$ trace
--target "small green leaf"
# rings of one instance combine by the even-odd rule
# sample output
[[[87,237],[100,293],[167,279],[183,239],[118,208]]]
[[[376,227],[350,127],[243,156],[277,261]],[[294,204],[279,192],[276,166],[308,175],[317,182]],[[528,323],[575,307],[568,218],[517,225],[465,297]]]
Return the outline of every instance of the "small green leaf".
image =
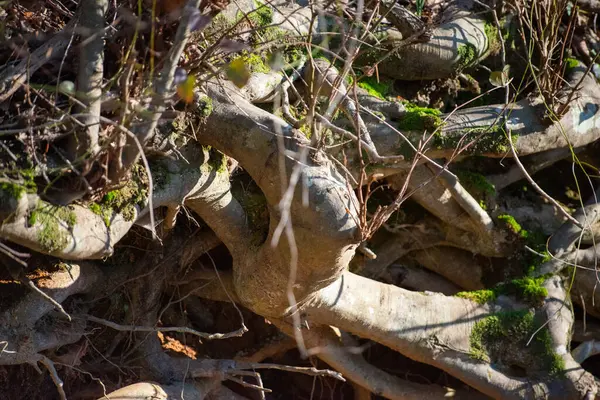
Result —
[[[503,87],[509,84],[510,82],[509,75],[510,77],[510,66],[506,65],[503,69],[502,71],[493,71],[490,75],[490,76],[489,80],[492,85],[496,87]]]
[[[67,95],[71,95],[75,94],[75,84],[71,81],[65,80],[60,83],[58,87],[59,92],[60,92]]]

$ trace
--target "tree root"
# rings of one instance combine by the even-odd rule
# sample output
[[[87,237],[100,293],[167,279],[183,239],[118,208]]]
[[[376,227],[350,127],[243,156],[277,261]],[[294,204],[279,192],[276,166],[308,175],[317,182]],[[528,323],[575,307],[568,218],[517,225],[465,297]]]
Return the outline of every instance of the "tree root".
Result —
[[[303,331],[302,335],[306,343],[318,357],[341,373],[348,379],[366,389],[375,395],[395,400],[424,399],[441,399],[449,397],[460,399],[477,399],[483,397],[475,392],[465,392],[435,385],[421,384],[404,380],[389,374],[370,364],[356,351],[357,345],[348,335],[344,335],[343,341],[330,327],[314,327],[313,329]],[[273,321],[283,332],[293,337],[293,327],[282,321]]]
[[[103,275],[97,267],[88,263],[81,264],[64,264],[65,270],[52,273],[46,278],[39,281],[38,285],[46,294],[51,296],[55,302],[61,303],[70,296],[80,293],[85,293],[98,288]],[[42,317],[52,310],[55,306],[37,293],[32,292],[22,298],[10,309],[0,314],[0,319],[4,328],[23,326],[32,326]],[[14,320],[14,316],[19,316],[19,320]]]
[[[378,52],[374,51],[368,52],[365,56],[358,60],[358,64],[377,65],[380,74],[400,80],[430,80],[447,78],[464,68],[475,65],[489,54],[489,42],[485,32],[483,19],[472,13],[462,10],[457,7],[452,6],[444,13],[444,22],[429,33],[429,41],[418,40],[414,43],[407,44],[401,39],[407,39],[390,30],[387,39],[377,47],[384,49]],[[463,49],[470,49],[472,53],[466,54]]]
[[[222,242],[214,232],[210,231],[203,231],[193,238],[190,243],[186,245],[182,251],[182,254],[180,260],[180,265],[183,267],[188,267],[201,256],[207,252],[219,246]]]
[[[479,264],[471,252],[450,247],[439,246],[411,253],[410,257],[415,259],[422,266],[444,277],[459,287],[468,290],[476,290],[483,289],[485,286],[482,281],[485,269],[483,265]]]
[[[393,189],[399,191],[402,187],[408,178],[408,193],[411,193],[411,199],[417,202],[432,214],[446,223],[451,224],[457,228],[472,232],[477,232],[477,228],[474,222],[460,205],[453,197],[449,191],[439,180],[436,173],[425,165],[419,165],[413,169],[409,178],[404,171],[386,178]]]
[[[550,399],[580,398],[597,391],[594,379],[579,366],[566,351],[569,324],[572,319],[569,307],[564,305],[565,292],[559,279],[553,278],[547,281],[549,296],[541,310],[544,320],[551,318],[548,323],[554,351],[565,362],[566,373],[565,378],[555,378],[550,381],[519,378],[489,367],[488,363],[471,359],[469,340],[475,323],[500,310],[488,305],[478,305],[466,300],[438,295],[425,295],[406,291],[346,273],[340,281],[321,291],[320,296],[305,309],[307,317],[314,322],[324,322],[386,345],[413,359],[433,365],[444,370],[486,394],[498,398],[536,398],[540,390]],[[405,311],[409,309],[419,309],[419,315]],[[363,310],[373,310],[372,314]],[[382,309],[381,304],[389,305]]]
[[[63,388],[63,383],[58,374],[54,366],[54,364],[51,360],[44,356],[41,356],[39,362],[43,364],[49,372],[52,379],[58,391],[61,400],[67,400],[67,398]]]
[[[97,400],[103,400],[107,399],[114,400],[165,400],[180,397],[201,400],[207,398],[214,399],[213,394],[221,390],[221,385],[218,380],[210,379],[204,380],[195,380],[191,382],[183,383],[173,383],[166,385],[160,385],[156,383],[146,382],[140,382],[118,389]],[[233,399],[243,399],[243,397],[236,394],[237,397],[232,396]]]

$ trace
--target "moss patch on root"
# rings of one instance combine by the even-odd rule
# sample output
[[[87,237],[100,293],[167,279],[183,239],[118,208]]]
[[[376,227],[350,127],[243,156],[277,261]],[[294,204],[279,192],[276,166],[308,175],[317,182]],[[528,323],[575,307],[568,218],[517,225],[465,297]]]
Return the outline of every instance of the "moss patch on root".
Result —
[[[38,201],[34,210],[30,212],[28,220],[29,226],[38,226],[37,235],[37,239],[42,249],[49,253],[63,250],[68,244],[68,234],[64,228],[66,227],[70,232],[77,222],[76,216],[71,206],[57,206]]]
[[[4,203],[14,199],[18,201],[28,190],[23,186],[9,182],[0,182],[0,202]]]
[[[459,57],[458,62],[458,69],[461,70],[473,65],[476,63],[478,57],[476,49],[474,45],[470,43],[466,43],[458,46],[457,51]]]
[[[228,158],[226,155],[210,146],[202,146],[203,156],[205,161],[201,166],[201,172],[208,174],[212,172],[221,173],[227,172],[228,162]]]
[[[502,214],[497,217],[499,221],[503,223],[505,227],[515,234],[521,235],[521,236],[525,237],[526,235],[525,231],[522,229],[521,225],[517,222],[515,218],[507,214]]]
[[[143,169],[139,166],[135,166],[132,171],[132,178],[128,180],[124,186],[119,189],[111,191],[105,194],[101,202],[89,204],[89,209],[96,214],[101,216],[106,226],[109,227],[114,214],[121,214],[124,220],[128,221],[132,221],[136,218],[137,214],[135,207],[137,206],[141,208],[145,206],[147,200],[148,194],[146,187],[147,178]]]
[[[389,82],[383,82],[379,81],[374,77],[365,77],[360,79],[357,83],[359,87],[367,91],[369,95],[380,99],[385,100],[390,93],[391,85]]]
[[[401,130],[410,131],[417,131],[422,132],[426,130],[430,131],[430,132],[435,130],[442,126],[441,113],[439,110],[430,108],[422,107],[406,102],[404,105],[406,109],[406,113],[401,118],[398,124],[398,128]]]
[[[495,186],[486,179],[483,175],[476,172],[465,170],[460,170],[456,172],[456,173],[461,183],[469,193],[477,199],[481,199],[487,195],[490,196],[494,196],[496,192]]]
[[[579,61],[577,59],[573,58],[567,58],[564,60],[565,66],[565,72],[569,72],[573,69],[577,67],[579,65]]]
[[[460,292],[456,294],[456,297],[466,298],[479,304],[483,304],[494,301],[501,295],[512,296],[522,302],[532,306],[538,306],[542,304],[544,300],[548,295],[547,289],[542,286],[547,277],[543,276],[538,278],[530,277],[525,277],[511,280],[497,285],[493,288],[484,290]]]
[[[260,55],[252,53],[246,55],[242,56],[246,66],[250,72],[265,73],[270,73],[270,67],[268,66]]]
[[[273,19],[273,10],[267,5],[258,1],[254,1],[256,8],[254,12],[248,15],[251,21],[260,27],[265,27],[272,23]]]
[[[515,366],[529,371],[546,373],[552,375],[557,375],[563,372],[565,368],[564,360],[553,350],[552,339],[547,328],[540,329],[541,325],[536,321],[534,313],[528,310],[523,311],[501,312],[485,318],[474,325],[470,338],[470,354],[473,358],[509,369]],[[530,347],[526,344],[533,335]]]
[[[469,145],[461,154],[470,155],[499,154],[506,154],[510,149],[510,144],[507,136],[501,126],[497,125],[490,127],[482,127],[466,129],[456,132],[443,134],[439,132],[435,134],[432,140],[432,146],[438,150],[449,149],[454,149],[459,146],[462,147]],[[511,135],[511,139],[514,145],[518,139],[518,135]]]
[[[498,54],[501,50],[501,44],[498,35],[498,31],[494,23],[486,22],[484,25],[484,31],[488,40],[488,50],[489,54],[494,55]]]

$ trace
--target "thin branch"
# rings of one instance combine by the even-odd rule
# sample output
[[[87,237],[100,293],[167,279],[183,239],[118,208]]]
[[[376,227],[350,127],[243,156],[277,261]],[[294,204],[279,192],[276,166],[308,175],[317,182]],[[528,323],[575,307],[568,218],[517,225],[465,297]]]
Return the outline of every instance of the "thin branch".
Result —
[[[474,222],[480,226],[484,232],[491,232],[495,227],[493,222],[489,215],[460,183],[456,176],[443,169],[438,177],[452,195],[456,202],[467,212]]]
[[[197,331],[191,328],[185,327],[151,327],[131,325],[123,325],[90,315],[85,314],[75,316],[75,318],[82,318],[111,328],[118,331],[135,332],[171,332],[188,333],[206,340],[213,340],[228,339],[234,337],[240,337],[249,330],[242,324],[242,327],[234,331],[227,333],[217,333],[211,334]]]
[[[180,58],[186,46],[191,34],[193,24],[197,14],[190,12],[184,12],[179,25],[174,42],[164,62],[164,66],[155,84],[155,94],[149,107],[148,113],[143,114],[142,121],[132,129],[138,141],[145,144],[152,135],[163,113],[166,109],[165,104],[171,95],[172,91],[175,74]],[[127,146],[123,152],[123,167],[124,171],[114,171],[118,176],[123,174],[129,167],[136,163],[142,151],[135,146]],[[201,0],[187,0],[185,7],[185,11],[196,10],[200,7]]]
[[[578,227],[583,230],[584,226],[576,219],[570,214],[553,198],[544,191],[535,181],[529,174],[521,162],[517,154],[514,144],[512,140],[511,130],[509,129],[507,132],[508,142],[510,146],[511,152],[516,164],[518,165],[526,179],[539,194],[551,203],[570,221]]]
[[[26,278],[26,280],[22,280],[22,284],[23,283],[31,290],[36,293],[49,302],[63,315],[70,321],[72,320],[71,316],[66,312],[60,303],[59,303],[51,297],[36,286],[30,279]]]
[[[65,35],[72,34],[77,18],[73,18],[65,27],[62,31],[57,33],[53,37],[22,60],[17,66],[8,66],[0,76],[0,103],[5,101],[21,87],[33,73],[40,69],[46,63],[64,54],[69,42]]]
[[[59,393],[61,400],[67,400],[66,394],[63,387],[64,385],[57,372],[52,361],[45,356],[41,356],[39,362],[43,364],[49,372],[52,379]]]
[[[345,378],[338,372],[330,370],[320,370],[316,368],[312,367],[301,367],[282,365],[270,363],[255,363],[249,362],[239,361],[235,363],[236,369],[240,369],[244,370],[249,369],[271,369],[283,371],[300,373],[311,376],[323,376],[333,378],[345,382]]]

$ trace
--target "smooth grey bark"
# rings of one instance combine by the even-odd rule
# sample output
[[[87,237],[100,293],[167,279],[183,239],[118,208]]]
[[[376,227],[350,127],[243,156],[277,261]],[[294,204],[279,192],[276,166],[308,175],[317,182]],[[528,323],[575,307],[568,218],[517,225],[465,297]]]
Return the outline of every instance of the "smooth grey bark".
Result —
[[[81,112],[86,114],[80,119],[85,127],[84,131],[76,135],[71,140],[70,158],[76,160],[86,155],[94,157],[99,150],[98,144],[100,125],[100,116],[102,100],[102,91],[104,64],[104,31],[105,17],[108,7],[108,0],[83,0],[80,4],[80,23],[81,39],[79,57],[79,70],[77,78],[77,85],[78,97],[85,107]]]
[[[411,44],[407,46],[400,41],[406,37],[399,37],[394,31],[390,31],[387,39],[376,47],[381,51],[371,50],[358,62],[372,63],[384,58],[378,65],[379,73],[400,80],[426,80],[447,78],[462,68],[475,64],[486,56],[489,50],[489,41],[485,33],[484,20],[480,17],[469,12],[453,7],[445,13],[443,23],[431,31],[429,40],[424,43]]]
[[[305,137],[282,120],[248,102],[230,85],[222,86],[211,81],[208,85],[208,92],[213,102],[213,110],[203,126],[199,139],[202,143],[211,145],[240,162],[263,192],[267,201],[270,217],[269,235],[265,243],[249,247],[235,247],[232,251],[234,262],[234,283],[237,294],[244,305],[265,316],[279,316],[290,306],[287,294],[294,245],[301,250],[310,245],[311,251],[299,251],[294,289],[297,301],[304,301],[306,297],[336,279],[351,259],[359,240],[356,222],[356,197],[330,161],[318,153],[303,161],[296,160],[292,154],[299,155],[308,142]],[[292,219],[295,243],[290,243],[286,237],[282,236],[277,247],[272,247],[271,243],[281,217],[288,212]],[[302,174],[296,189],[288,192],[286,186],[291,173],[297,167]],[[288,210],[279,208],[281,200],[288,195],[294,195]],[[207,213],[199,211],[201,218],[211,218]],[[303,205],[303,197],[308,199],[308,208]]]
[[[564,379],[556,378],[549,380],[508,376],[487,363],[472,359],[469,353],[470,346],[469,339],[475,323],[506,308],[495,304],[479,305],[468,300],[436,294],[410,292],[393,286],[383,284],[346,272],[337,282],[322,290],[303,311],[310,321],[336,325],[341,329],[386,345],[415,360],[436,366],[492,397],[506,399],[535,399],[543,393],[549,399],[580,398],[597,391],[593,377],[579,366],[566,351],[566,343],[572,320],[569,307],[564,304],[566,295],[559,278],[552,278],[545,283],[550,294],[541,309],[545,318],[552,318],[550,330],[555,351],[564,359],[568,373]]]

